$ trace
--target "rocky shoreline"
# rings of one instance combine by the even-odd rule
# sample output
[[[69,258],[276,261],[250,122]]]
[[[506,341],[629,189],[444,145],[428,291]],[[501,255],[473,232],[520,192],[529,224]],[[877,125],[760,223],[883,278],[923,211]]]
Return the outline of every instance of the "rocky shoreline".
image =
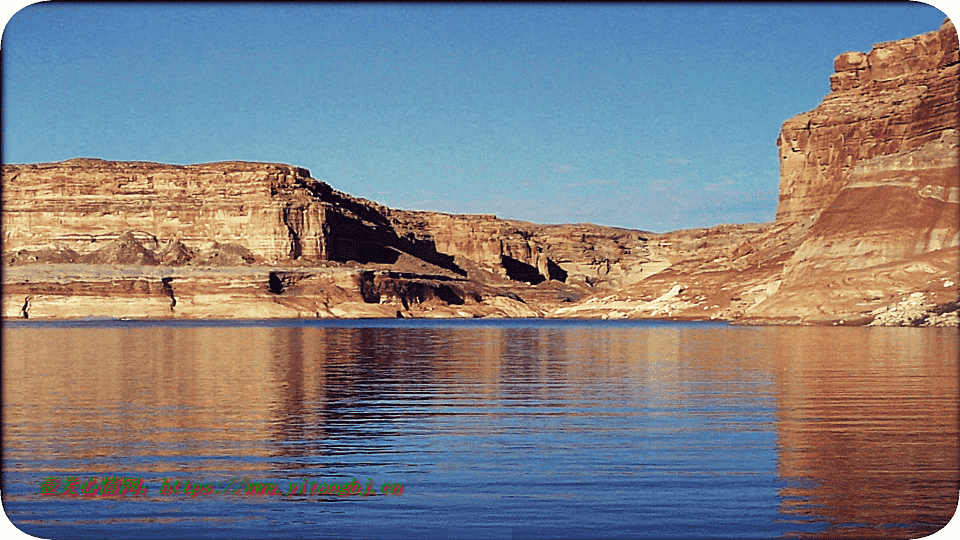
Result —
[[[543,225],[482,215],[458,215],[393,209],[334,190],[302,168],[281,164],[235,162],[183,165],[78,159],[55,163],[2,166],[3,319],[150,318],[224,318],[517,317],[731,321],[737,324],[795,324],[933,326],[960,326],[960,109],[957,32],[947,20],[938,31],[876,46],[868,53],[844,53],[837,58],[830,92],[816,109],[785,121],[777,143],[781,162],[780,198],[776,222],[655,233],[586,224]]]

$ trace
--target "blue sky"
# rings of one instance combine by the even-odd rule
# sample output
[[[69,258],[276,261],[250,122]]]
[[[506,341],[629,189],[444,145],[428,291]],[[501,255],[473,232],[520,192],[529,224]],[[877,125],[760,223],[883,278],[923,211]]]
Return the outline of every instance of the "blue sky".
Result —
[[[586,222],[656,231],[730,223],[773,221],[779,180],[776,138],[785,119],[815,107],[827,92],[836,55],[937,29],[946,15],[926,4],[655,4],[509,5],[433,4],[400,6],[303,4],[35,4],[18,11],[6,25],[3,36],[3,159],[5,163],[49,162],[81,157],[185,164],[229,160],[280,162],[303,166],[336,189],[396,208],[487,214],[544,223]]]

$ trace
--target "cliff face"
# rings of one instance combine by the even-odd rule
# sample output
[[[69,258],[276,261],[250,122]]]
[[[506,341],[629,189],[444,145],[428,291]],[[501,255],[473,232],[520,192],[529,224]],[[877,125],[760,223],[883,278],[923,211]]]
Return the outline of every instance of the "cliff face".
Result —
[[[778,143],[781,160],[780,204],[775,224],[729,225],[659,234],[591,225],[542,225],[481,215],[456,215],[396,210],[337,191],[300,168],[277,164],[231,162],[184,166],[77,159],[55,164],[3,165],[4,316],[11,317],[452,317],[513,316],[706,319],[760,322],[862,324],[958,324],[960,274],[960,168],[958,164],[958,48],[956,32],[949,20],[935,33],[878,45],[869,53],[844,53],[837,58],[830,93],[816,109],[785,121]]]
[[[651,261],[645,250],[646,233],[591,225],[544,226],[480,215],[471,216],[395,210],[339,192],[311,177],[308,170],[287,165],[231,162],[184,166],[77,159],[59,163],[3,166],[3,248],[5,253],[38,253],[47,262],[125,264],[195,264],[216,262],[212,251],[234,250],[244,261],[226,255],[219,259],[235,263],[308,264],[322,261],[395,264],[402,253],[457,274],[466,274],[453,260],[460,256],[482,269],[508,279],[533,284],[551,280],[611,288],[620,285],[623,278]],[[133,235],[136,244],[117,242],[124,230]]]
[[[586,224],[564,225],[542,225],[519,221],[498,219],[491,215],[453,215],[429,212],[392,211],[388,214],[398,234],[411,236],[429,243],[438,251],[471,261],[483,269],[513,280],[535,285],[549,280],[592,288],[612,289],[654,273],[669,264],[649,243],[658,234]]]
[[[793,311],[804,296],[815,298],[809,291],[826,288],[832,294],[808,308],[831,314],[847,301],[846,311],[853,312],[855,307],[883,310],[877,302],[896,304],[917,293],[933,304],[955,298],[960,262],[960,81],[957,31],[947,20],[938,31],[875,46],[869,53],[845,53],[836,59],[831,92],[815,110],[785,122],[780,140],[782,171],[779,222],[812,221],[808,234],[785,265],[781,296],[754,312],[760,316]]]
[[[878,45],[868,53],[845,53],[836,58],[830,93],[816,109],[785,121],[778,142],[781,166],[780,200],[776,223],[767,229],[724,241],[732,248],[726,252],[701,251],[648,280],[613,295],[599,296],[565,309],[565,313],[596,316],[704,315],[723,319],[820,323],[883,323],[924,324],[956,310],[960,272],[960,173],[958,166],[958,129],[960,118],[958,95],[958,40],[954,25],[947,20],[937,32]],[[667,233],[666,242],[679,234]]]
[[[137,231],[157,239],[178,240],[186,244],[232,243],[244,247],[263,261],[287,260],[294,254],[318,258],[324,258],[320,204],[311,194],[316,183],[305,169],[283,165],[235,162],[182,166],[134,162],[111,162],[93,159],[75,159],[59,163],[3,166],[3,250],[11,251],[42,243],[59,241],[81,247],[122,231]]]
[[[901,161],[898,165],[903,173],[912,170],[931,173],[917,175],[918,190],[927,185],[942,186],[950,168],[956,169],[956,152],[947,151],[957,146],[957,62],[958,56],[957,33],[952,23],[948,21],[938,31],[911,38],[877,45],[867,54],[856,52],[841,54],[835,61],[835,73],[831,78],[831,92],[817,108],[785,121],[778,141],[781,178],[777,221],[799,222],[815,216],[828,207],[834,198],[856,178],[861,185],[882,179],[876,173],[883,168],[884,156],[905,156],[913,151],[920,161]]]

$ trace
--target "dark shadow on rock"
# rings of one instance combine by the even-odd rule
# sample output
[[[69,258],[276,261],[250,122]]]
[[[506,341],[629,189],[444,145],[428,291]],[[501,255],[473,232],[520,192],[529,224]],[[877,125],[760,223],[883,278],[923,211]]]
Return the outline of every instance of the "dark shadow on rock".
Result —
[[[458,274],[462,276],[466,276],[467,272],[459,267],[454,261],[454,257],[450,255],[438,252],[433,240],[417,239],[411,233],[404,237],[396,237],[396,244],[394,244],[399,250],[414,256],[433,265],[440,267]]]
[[[513,258],[505,255],[501,255],[501,262],[510,280],[526,282],[532,285],[539,284],[547,279],[533,266]]]
[[[273,271],[269,273],[268,282],[268,289],[270,293],[277,294],[281,294],[285,291],[286,285],[283,279],[279,276],[277,272]]]
[[[464,305],[464,299],[456,293],[453,287],[445,284],[441,284],[437,286],[437,295],[441,300],[450,305]]]
[[[363,299],[365,303],[380,303],[380,293],[375,282],[375,277],[374,272],[370,271],[360,272],[358,279],[358,285]]]
[[[338,262],[354,261],[359,263],[396,264],[401,252],[406,253],[424,261],[462,276],[466,276],[466,272],[455,263],[453,256],[437,252],[433,241],[417,239],[411,235],[403,238],[398,236],[392,226],[381,216],[375,221],[360,219],[328,209],[325,213],[324,225],[329,259]],[[363,215],[371,214],[372,210],[367,209]]]
[[[560,266],[548,258],[547,263],[548,279],[558,281],[565,282],[568,276],[567,271],[563,270]]]

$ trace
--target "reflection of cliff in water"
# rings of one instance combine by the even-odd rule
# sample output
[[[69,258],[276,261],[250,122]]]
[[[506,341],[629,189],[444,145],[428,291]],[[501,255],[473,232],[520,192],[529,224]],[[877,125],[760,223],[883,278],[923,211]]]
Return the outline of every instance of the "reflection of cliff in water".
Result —
[[[850,328],[831,332],[810,332],[811,339],[796,339],[797,330],[770,329],[771,347],[778,361],[778,403],[779,473],[783,478],[799,480],[798,486],[782,490],[782,512],[799,518],[816,516],[829,524],[822,537],[881,538],[915,537],[933,534],[939,527],[929,527],[930,522],[945,525],[954,513],[960,491],[958,421],[957,335],[953,332],[929,333],[894,328],[871,331]]]
[[[490,445],[502,441],[525,445],[508,459],[535,459],[524,452],[550,452],[555,441],[617,450],[617,465],[668,484],[697,471],[691,489],[719,474],[738,479],[769,475],[781,488],[763,496],[802,532],[824,522],[823,536],[917,536],[931,533],[954,513],[959,489],[957,334],[947,329],[728,327],[710,325],[530,324],[390,324],[382,321],[368,325],[126,325],[23,326],[3,331],[4,459],[56,464],[69,455],[71,473],[114,472],[119,460],[133,460],[157,472],[176,459],[183,471],[239,470],[282,477],[319,476],[318,469],[341,469],[358,461],[396,468],[425,459],[437,445]]]
[[[355,454],[359,448],[372,454],[390,454],[396,449],[382,443],[383,438],[403,436],[402,426],[420,400],[430,399],[428,395],[417,392],[416,383],[411,381],[410,372],[417,373],[425,382],[433,378],[434,365],[408,353],[413,350],[429,352],[438,342],[418,333],[386,334],[380,328],[321,328],[279,327],[267,329],[275,345],[266,353],[271,355],[270,375],[275,391],[271,441],[275,442],[274,453],[285,457],[334,456],[343,453]],[[375,440],[382,441],[376,446],[368,446]]]
[[[457,330],[438,328],[322,328],[279,327],[269,329],[273,341],[271,374],[277,390],[273,441],[277,441],[277,452],[284,456],[336,455],[341,447],[365,446],[358,427],[363,426],[363,437],[369,438],[372,429],[381,437],[397,437],[398,445],[411,424],[420,425],[432,416],[445,414],[444,409],[460,414],[466,401],[496,399],[500,381],[537,380],[545,374],[540,371],[562,356],[562,342],[549,342],[552,333],[522,328]],[[372,454],[392,453],[395,448],[382,445],[369,449]],[[531,398],[532,386],[529,392],[520,391],[509,397],[512,401]],[[556,367],[548,370],[550,376],[561,376]],[[445,389],[439,396],[438,387]]]

